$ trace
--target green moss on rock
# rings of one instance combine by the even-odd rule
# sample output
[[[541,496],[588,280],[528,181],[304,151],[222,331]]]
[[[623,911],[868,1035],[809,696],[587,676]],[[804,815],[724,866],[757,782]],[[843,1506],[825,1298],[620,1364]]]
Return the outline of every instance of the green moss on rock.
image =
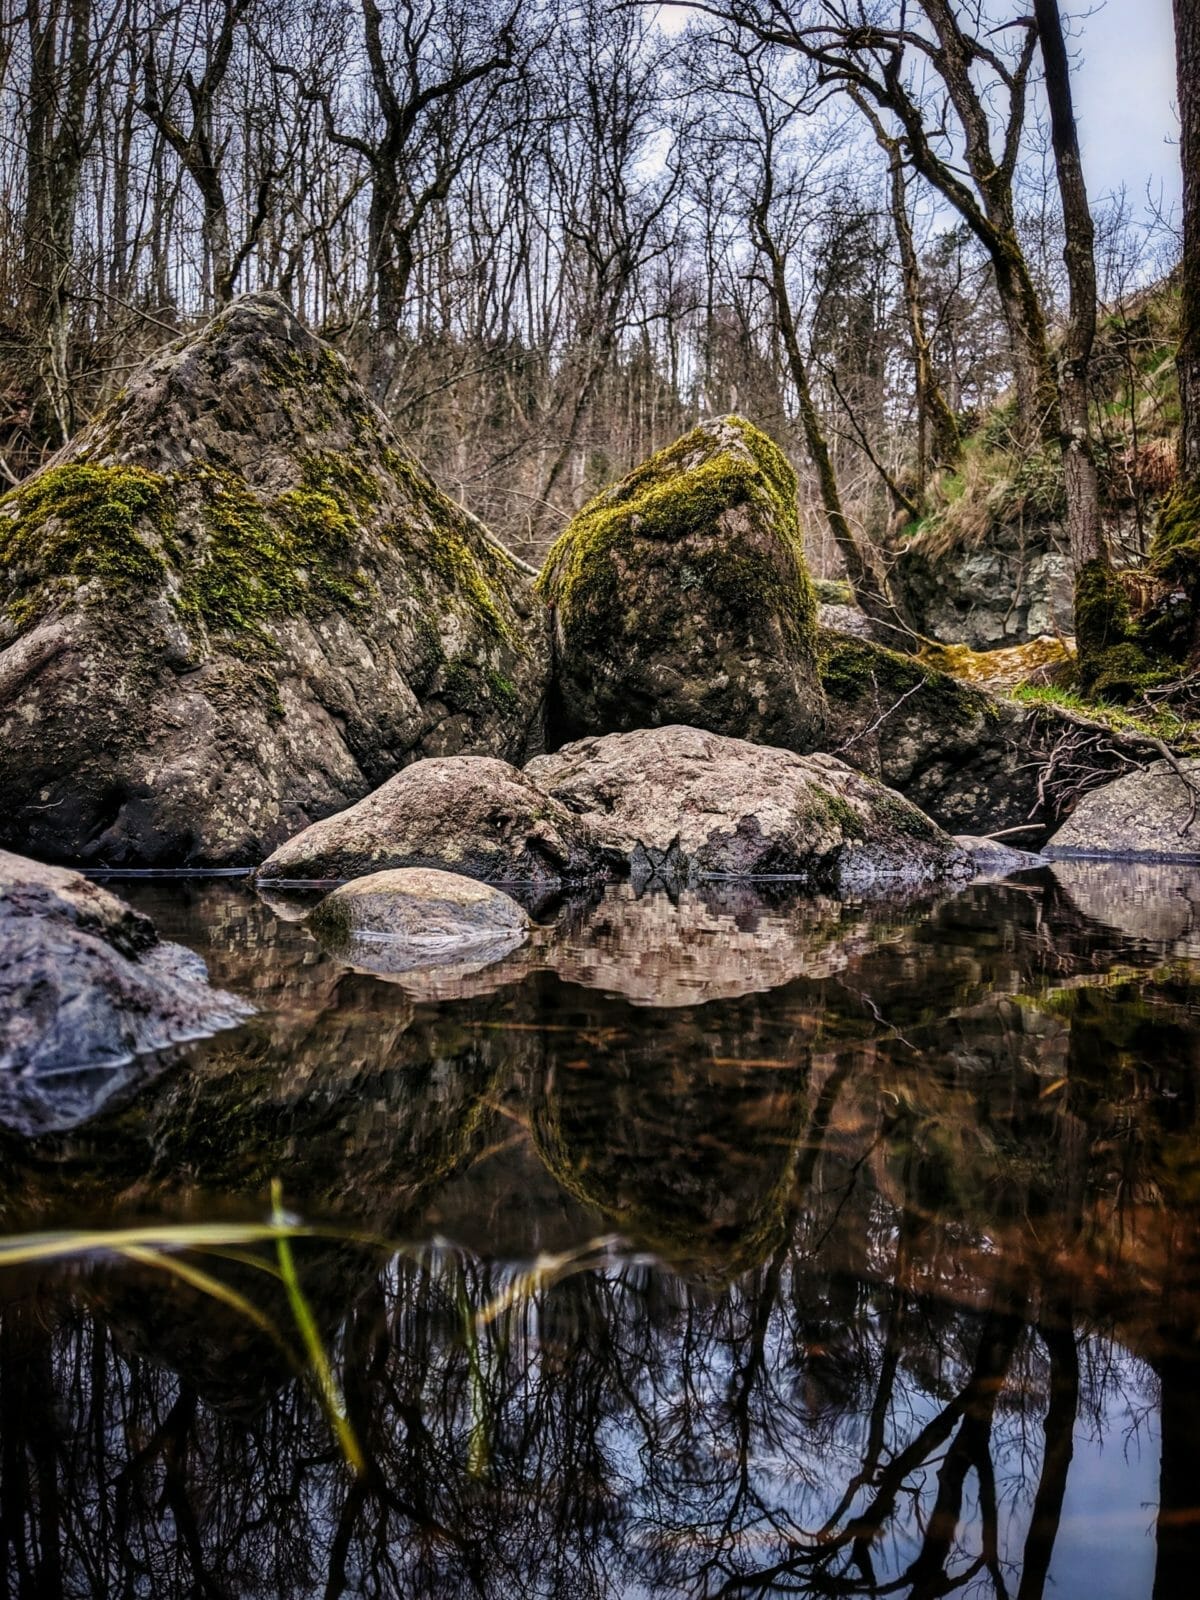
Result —
[[[469,657],[459,657],[447,664],[443,677],[441,693],[451,710],[475,716],[491,708],[505,715],[516,714],[520,705],[520,697],[516,687],[509,678]]]
[[[851,709],[878,702],[880,711],[911,694],[925,720],[934,721],[949,733],[965,730],[993,713],[994,703],[989,696],[945,673],[879,645],[828,630],[819,631],[819,661],[821,681],[831,705]]]
[[[169,481],[161,475],[132,466],[95,466],[75,462],[48,469],[0,498],[0,600],[10,621],[23,628],[39,618],[66,585],[100,579],[107,593],[131,593],[163,581],[168,569],[168,558],[174,555],[172,498]]]
[[[638,555],[647,560],[646,542],[680,543],[693,535],[717,532],[721,518],[743,504],[760,513],[776,531],[784,561],[730,537],[696,553],[682,573],[684,583],[704,588],[724,609],[752,624],[758,618],[779,617],[791,648],[810,651],[817,603],[805,562],[797,509],[795,476],[778,446],[743,418],[727,418],[746,454],[728,448],[697,462],[696,457],[712,449],[712,434],[704,425],[653,456],[618,485],[594,498],[574,519],[552,548],[538,581],[539,593],[559,609],[564,626],[573,630],[581,644],[602,642],[613,617],[623,610],[624,568]]]
[[[197,614],[211,630],[256,633],[269,617],[337,607],[357,608],[366,602],[370,588],[364,576],[350,567],[357,524],[346,502],[335,494],[315,489],[295,489],[264,503],[237,475],[208,468],[194,476],[202,494],[201,519],[206,536],[202,555],[183,583],[180,603],[185,615]]]

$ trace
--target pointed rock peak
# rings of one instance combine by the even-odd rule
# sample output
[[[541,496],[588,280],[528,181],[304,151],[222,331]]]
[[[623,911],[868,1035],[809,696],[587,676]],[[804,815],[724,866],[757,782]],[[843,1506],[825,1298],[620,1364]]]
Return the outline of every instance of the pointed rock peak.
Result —
[[[518,758],[536,733],[548,667],[545,628],[525,575],[472,516],[442,493],[407,451],[341,356],[307,329],[276,295],[248,296],[138,369],[110,409],[40,472],[0,499],[0,842],[60,859],[251,865],[296,829],[356,801],[418,755],[472,752]]]

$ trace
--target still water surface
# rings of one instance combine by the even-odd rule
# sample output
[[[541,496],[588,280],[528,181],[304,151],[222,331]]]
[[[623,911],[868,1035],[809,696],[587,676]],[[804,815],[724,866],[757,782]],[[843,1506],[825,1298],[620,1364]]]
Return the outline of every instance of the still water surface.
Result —
[[[0,1274],[0,1537],[4,1592],[13,1596],[448,1597],[985,1596],[1168,1600],[1196,1594],[1200,1560],[1200,881],[1168,869],[1074,866],[903,908],[717,890],[673,900],[612,889],[600,906],[559,910],[559,932],[495,967],[431,981],[354,971],[315,944],[291,906],[227,882],[117,886],[261,1011],[247,1027],[187,1050],[145,1082],[119,1074],[68,1090],[50,1107],[2,1102],[0,1140],[0,1225],[7,1234],[71,1226],[264,1218],[274,1177],[294,1214],[349,1230],[294,1246],[300,1278],[369,1467],[349,1471],[315,1392],[260,1326],[162,1268],[103,1256]],[[297,1340],[284,1285],[243,1259],[195,1253],[177,1259],[211,1274]]]

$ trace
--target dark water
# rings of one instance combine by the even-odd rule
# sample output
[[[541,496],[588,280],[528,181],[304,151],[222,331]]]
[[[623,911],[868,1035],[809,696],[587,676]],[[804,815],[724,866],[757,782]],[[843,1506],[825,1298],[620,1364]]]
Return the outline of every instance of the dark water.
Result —
[[[261,1326],[159,1266],[107,1256],[0,1272],[0,1538],[6,1594],[94,1596],[848,1596],[1172,1597],[1195,1594],[1200,1563],[1200,878],[1088,865],[905,909],[733,895],[608,900],[590,916],[571,910],[558,946],[422,987],[350,970],[315,946],[304,928],[236,884],[133,884],[127,894],[262,1009],[253,1024],[186,1052],[136,1091],[126,1083],[91,1122],[32,1140],[0,1133],[0,1226],[8,1232],[131,1222],[263,1218],[273,1177],[293,1212],[354,1231],[295,1245],[299,1277],[369,1466],[357,1479],[345,1464],[320,1401]],[[284,1286],[248,1261],[195,1253],[178,1258],[245,1296],[301,1349]]]

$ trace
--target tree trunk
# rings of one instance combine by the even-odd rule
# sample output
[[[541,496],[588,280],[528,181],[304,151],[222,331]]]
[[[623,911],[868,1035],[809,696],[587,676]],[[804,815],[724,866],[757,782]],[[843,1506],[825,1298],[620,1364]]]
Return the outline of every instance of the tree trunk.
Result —
[[[1125,601],[1115,578],[1101,524],[1098,479],[1092,443],[1089,409],[1090,365],[1095,336],[1097,296],[1093,224],[1083,174],[1072,97],[1068,59],[1057,0],[1033,0],[1044,64],[1054,152],[1064,221],[1065,256],[1070,292],[1070,314],[1059,365],[1059,410],[1066,491],[1068,540],[1075,576],[1075,623],[1080,681],[1086,690],[1095,682],[1104,650],[1119,642],[1124,631]]]
[[[901,261],[904,294],[913,347],[917,398],[922,420],[922,445],[919,467],[922,495],[927,462],[937,466],[951,464],[958,456],[960,445],[958,424],[937,381],[931,357],[931,346],[922,305],[920,268],[909,215],[903,163],[899,149],[894,147],[890,154],[891,176],[891,203]]]
[[[64,440],[73,431],[74,412],[66,358],[68,323],[68,284],[73,263],[76,213],[87,143],[85,125],[90,68],[92,0],[70,0],[64,11],[69,20],[61,59],[57,53],[64,8],[53,1],[49,5],[32,4],[27,13],[31,67],[29,123],[27,127],[24,266],[26,319],[43,384],[58,431]]]
[[[1200,494],[1200,0],[1174,0],[1183,183],[1182,322],[1177,360],[1182,410],[1180,465],[1183,484]]]
[[[821,498],[829,528],[845,564],[847,578],[859,608],[885,631],[888,644],[897,649],[910,650],[922,643],[888,592],[887,585],[873,569],[855,537],[845,513],[829,447],[814,402],[788,290],[784,260],[771,237],[761,212],[756,221],[760,244],[771,266],[771,299],[792,379],[797,391],[801,422],[807,447],[819,484]]]

